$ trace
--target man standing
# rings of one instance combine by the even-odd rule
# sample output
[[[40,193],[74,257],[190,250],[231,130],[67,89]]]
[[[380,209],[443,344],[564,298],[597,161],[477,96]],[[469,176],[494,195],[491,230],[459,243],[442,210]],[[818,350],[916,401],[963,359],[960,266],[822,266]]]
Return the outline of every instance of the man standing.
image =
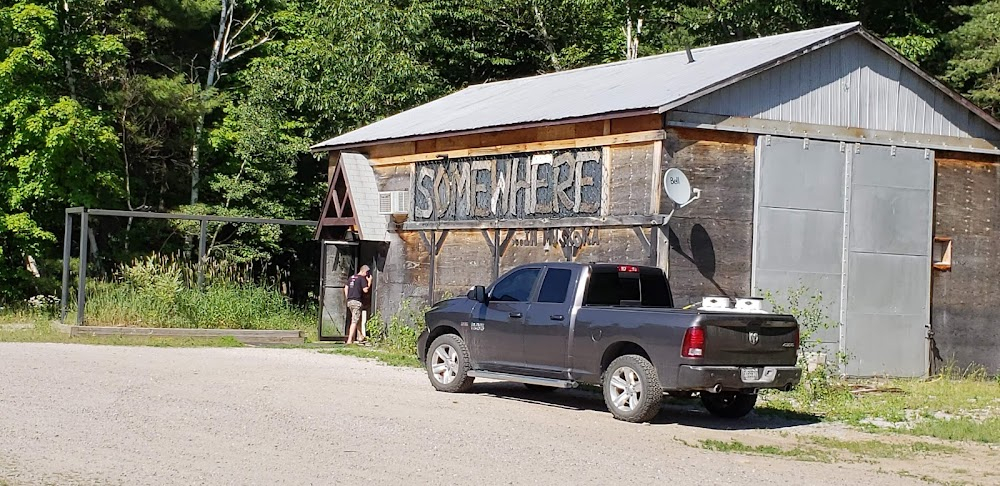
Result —
[[[356,274],[352,275],[348,280],[344,290],[348,308],[351,315],[351,320],[346,340],[346,344],[353,344],[358,331],[358,325],[361,315],[362,303],[362,299],[365,294],[369,292],[371,284],[370,268],[366,265],[362,265]],[[358,342],[363,342],[366,338],[363,335]]]

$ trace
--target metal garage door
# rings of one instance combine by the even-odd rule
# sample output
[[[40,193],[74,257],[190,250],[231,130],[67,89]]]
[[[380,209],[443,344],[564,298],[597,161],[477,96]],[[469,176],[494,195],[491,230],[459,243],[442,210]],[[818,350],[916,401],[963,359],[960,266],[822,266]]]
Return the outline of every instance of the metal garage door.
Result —
[[[886,374],[896,376],[921,376],[928,370],[926,337],[930,318],[930,295],[934,161],[932,151],[865,145],[854,150],[850,159],[849,236],[844,339],[845,347],[851,358],[847,373],[854,375]]]
[[[832,357],[840,348],[840,329],[836,324],[840,321],[843,266],[845,195],[845,157],[839,143],[777,137],[759,137],[756,172],[756,199],[752,288],[757,292],[769,291],[786,295],[792,289],[806,288],[809,294],[821,293],[822,304],[832,327],[815,335]]]
[[[757,182],[754,237],[753,287],[757,293],[764,290],[781,291],[805,286],[812,293],[820,292],[827,316],[840,324],[815,336],[829,352],[844,351],[849,357],[847,372],[852,375],[876,375],[921,376],[927,371],[926,331],[929,320],[931,229],[933,174],[933,155],[930,151],[767,136],[759,139],[756,176]]]

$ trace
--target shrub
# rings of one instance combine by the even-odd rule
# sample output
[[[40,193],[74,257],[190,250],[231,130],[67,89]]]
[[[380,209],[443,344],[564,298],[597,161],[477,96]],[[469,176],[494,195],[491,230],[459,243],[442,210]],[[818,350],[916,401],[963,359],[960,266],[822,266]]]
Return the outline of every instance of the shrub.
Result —
[[[808,287],[802,286],[783,291],[763,291],[764,298],[771,304],[773,313],[795,315],[800,328],[800,346],[798,360],[798,365],[803,368],[802,387],[810,401],[848,393],[844,388],[835,384],[832,378],[840,373],[840,369],[847,361],[847,356],[838,351],[833,362],[823,360],[812,367],[809,361],[810,356],[820,351],[820,342],[814,337],[817,332],[837,327],[838,323],[830,318],[827,313],[829,305],[824,303],[822,293],[814,293]]]
[[[206,264],[205,290],[190,288],[188,283],[196,281],[197,266],[168,256],[154,255],[119,267],[115,272],[113,281],[92,281],[88,283],[87,317],[90,322],[111,325],[162,327],[242,329],[311,329],[315,324],[314,309],[303,309],[294,305],[277,290],[277,283],[254,283],[249,265]]]
[[[425,324],[424,317],[425,312],[429,310],[429,306],[414,306],[409,298],[402,302],[399,311],[392,315],[387,323],[380,313],[375,313],[367,323],[370,339],[373,344],[394,351],[410,354],[417,354],[417,339]]]

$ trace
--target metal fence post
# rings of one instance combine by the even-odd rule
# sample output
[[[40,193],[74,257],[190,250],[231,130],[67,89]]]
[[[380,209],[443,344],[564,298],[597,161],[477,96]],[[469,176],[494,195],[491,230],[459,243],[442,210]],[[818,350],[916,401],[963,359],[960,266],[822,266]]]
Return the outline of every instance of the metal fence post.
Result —
[[[89,214],[85,207],[81,213],[80,243],[79,266],[78,301],[77,317],[76,321],[77,325],[83,325],[84,322],[86,285],[88,251]]]
[[[207,220],[201,218],[200,223],[199,250],[198,259],[198,266],[197,285],[199,290],[204,290],[204,260],[206,252],[207,226]]]
[[[62,263],[62,281],[60,307],[61,311],[60,316],[60,323],[65,323],[68,310],[69,287],[70,271],[71,243],[73,224],[72,216],[68,211],[65,213],[63,258]]]

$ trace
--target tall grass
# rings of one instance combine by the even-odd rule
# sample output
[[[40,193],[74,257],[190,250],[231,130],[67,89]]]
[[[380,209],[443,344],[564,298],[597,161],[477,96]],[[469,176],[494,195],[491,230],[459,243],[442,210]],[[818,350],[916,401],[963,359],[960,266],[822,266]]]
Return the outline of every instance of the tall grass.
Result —
[[[247,265],[212,262],[206,263],[204,291],[190,286],[196,281],[197,265],[167,256],[155,255],[119,267],[111,279],[88,282],[86,317],[89,324],[102,325],[148,327],[293,330],[313,328],[316,323],[316,308],[304,308],[294,305],[279,290],[280,280],[257,277],[253,268]]]

